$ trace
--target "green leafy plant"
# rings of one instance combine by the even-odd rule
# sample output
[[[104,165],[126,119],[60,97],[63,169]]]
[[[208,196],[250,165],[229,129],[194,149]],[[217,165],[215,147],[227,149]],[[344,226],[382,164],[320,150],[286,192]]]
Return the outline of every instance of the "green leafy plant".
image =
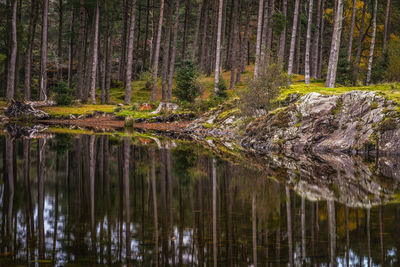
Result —
[[[219,81],[217,85],[218,90],[216,94],[217,97],[222,98],[226,98],[228,97],[227,90],[227,86],[225,81],[222,76],[220,76]]]
[[[66,106],[72,104],[73,100],[74,100],[73,91],[70,87],[69,89],[67,85],[65,82],[62,81],[58,83],[52,88],[52,90],[55,94],[54,99],[57,104],[57,105]]]
[[[151,88],[155,81],[154,78],[153,70],[151,68],[150,70],[144,71],[140,73],[140,80],[145,81],[145,89],[151,89]]]
[[[198,82],[198,78],[199,76],[198,72],[194,63],[190,61],[185,61],[184,65],[177,70],[176,79],[176,87],[173,93],[177,98],[181,101],[193,102],[200,93],[200,86]]]

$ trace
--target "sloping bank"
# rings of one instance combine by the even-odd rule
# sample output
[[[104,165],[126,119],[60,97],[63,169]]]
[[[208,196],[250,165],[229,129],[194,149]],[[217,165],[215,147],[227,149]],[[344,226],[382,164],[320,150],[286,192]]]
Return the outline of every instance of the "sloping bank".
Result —
[[[273,152],[289,156],[295,154],[309,154],[333,152],[351,154],[371,154],[400,155],[400,115],[399,108],[393,101],[378,93],[367,91],[353,91],[340,95],[322,95],[318,93],[310,93],[298,98],[293,97],[286,106],[277,109],[264,116],[247,123],[249,120],[242,117],[238,108],[238,99],[214,110],[196,120],[188,127],[188,132],[200,138],[210,138],[218,139],[229,148],[233,146],[257,154],[267,154]]]

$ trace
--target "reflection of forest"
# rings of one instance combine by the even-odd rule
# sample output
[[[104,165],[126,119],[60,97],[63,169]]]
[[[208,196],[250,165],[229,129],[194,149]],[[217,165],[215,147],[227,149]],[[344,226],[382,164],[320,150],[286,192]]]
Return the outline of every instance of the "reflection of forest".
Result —
[[[189,143],[178,143],[175,147],[167,142],[160,147],[141,145],[139,139],[88,136],[84,135],[75,138],[58,134],[54,139],[15,140],[5,137],[1,138],[2,178],[0,186],[0,265],[16,266],[30,262],[56,262],[62,265],[67,262],[83,265],[132,262],[155,266],[178,265],[264,265],[268,262],[273,265],[286,264],[297,266],[303,263],[340,264],[398,264],[400,260],[400,206],[394,203],[383,206],[364,205],[366,203],[377,203],[377,191],[382,200],[388,200],[395,189],[388,175],[390,161],[374,162],[372,167],[357,158],[327,158],[292,160],[283,159],[269,163],[268,172],[261,171],[219,159],[197,145]],[[339,202],[354,204],[356,199],[362,205],[345,206]],[[336,182],[343,187],[336,189],[327,186]],[[289,179],[287,184],[277,182],[285,177]],[[341,196],[357,190],[352,196]],[[345,186],[343,178],[348,179],[349,185]],[[374,176],[378,172],[387,176]],[[314,198],[320,201],[308,201]]]

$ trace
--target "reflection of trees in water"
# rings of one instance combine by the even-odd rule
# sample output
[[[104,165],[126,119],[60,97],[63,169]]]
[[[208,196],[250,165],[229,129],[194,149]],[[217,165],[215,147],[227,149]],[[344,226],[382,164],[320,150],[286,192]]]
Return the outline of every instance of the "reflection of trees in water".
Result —
[[[6,165],[13,172],[6,172],[0,222],[0,252],[9,251],[13,246],[18,252],[14,257],[24,260],[33,257],[61,259],[78,263],[93,262],[107,264],[130,261],[140,264],[163,265],[169,264],[198,265],[241,265],[252,264],[262,266],[267,262],[273,265],[286,264],[295,266],[302,262],[326,264],[337,262],[357,262],[369,260],[371,265],[397,261],[398,255],[388,256],[394,248],[399,248],[398,234],[400,213],[397,206],[389,205],[384,208],[358,209],[343,206],[330,200],[322,202],[308,202],[304,196],[296,197],[291,189],[268,177],[265,173],[213,157],[207,152],[193,145],[173,147],[166,145],[160,148],[139,146],[134,140],[126,138],[121,141],[110,137],[82,136],[76,139],[31,140],[22,142],[3,139],[4,148],[2,156]],[[14,175],[23,169],[20,180]]]

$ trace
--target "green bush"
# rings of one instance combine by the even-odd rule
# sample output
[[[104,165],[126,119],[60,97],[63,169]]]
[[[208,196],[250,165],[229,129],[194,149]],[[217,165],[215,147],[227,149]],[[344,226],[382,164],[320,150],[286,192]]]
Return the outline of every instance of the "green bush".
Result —
[[[74,100],[73,91],[72,89],[68,88],[67,84],[66,83],[61,81],[62,82],[60,82],[52,88],[52,89],[55,94],[55,95],[54,99],[58,106],[59,105],[66,106],[72,104],[73,100]]]
[[[177,70],[176,79],[176,87],[173,93],[177,98],[181,101],[193,102],[200,93],[200,86],[198,80],[199,75],[197,70],[193,62],[189,61],[185,61],[184,65]]]
[[[339,58],[338,63],[336,77],[336,83],[343,86],[351,86],[353,83],[353,68],[351,63],[347,61],[347,60],[344,56]]]
[[[279,94],[281,89],[287,86],[290,80],[287,74],[283,71],[282,62],[278,59],[273,61],[271,64],[259,67],[258,75],[249,81],[249,86],[241,91],[239,92],[240,100],[240,108],[243,114],[250,116],[257,116],[265,114],[270,110],[274,103],[276,98]]]
[[[218,90],[216,96],[220,98],[226,98],[228,97],[227,90],[227,86],[225,81],[222,76],[220,76],[219,81],[217,85]]]
[[[382,57],[373,66],[372,70],[371,79],[372,83],[377,83],[385,81],[386,77],[385,77],[388,70],[389,62],[388,54],[386,53],[384,53]]]
[[[150,70],[141,72],[140,75],[140,80],[145,81],[145,89],[151,89],[151,88],[155,81],[154,78],[153,70],[152,69]]]

